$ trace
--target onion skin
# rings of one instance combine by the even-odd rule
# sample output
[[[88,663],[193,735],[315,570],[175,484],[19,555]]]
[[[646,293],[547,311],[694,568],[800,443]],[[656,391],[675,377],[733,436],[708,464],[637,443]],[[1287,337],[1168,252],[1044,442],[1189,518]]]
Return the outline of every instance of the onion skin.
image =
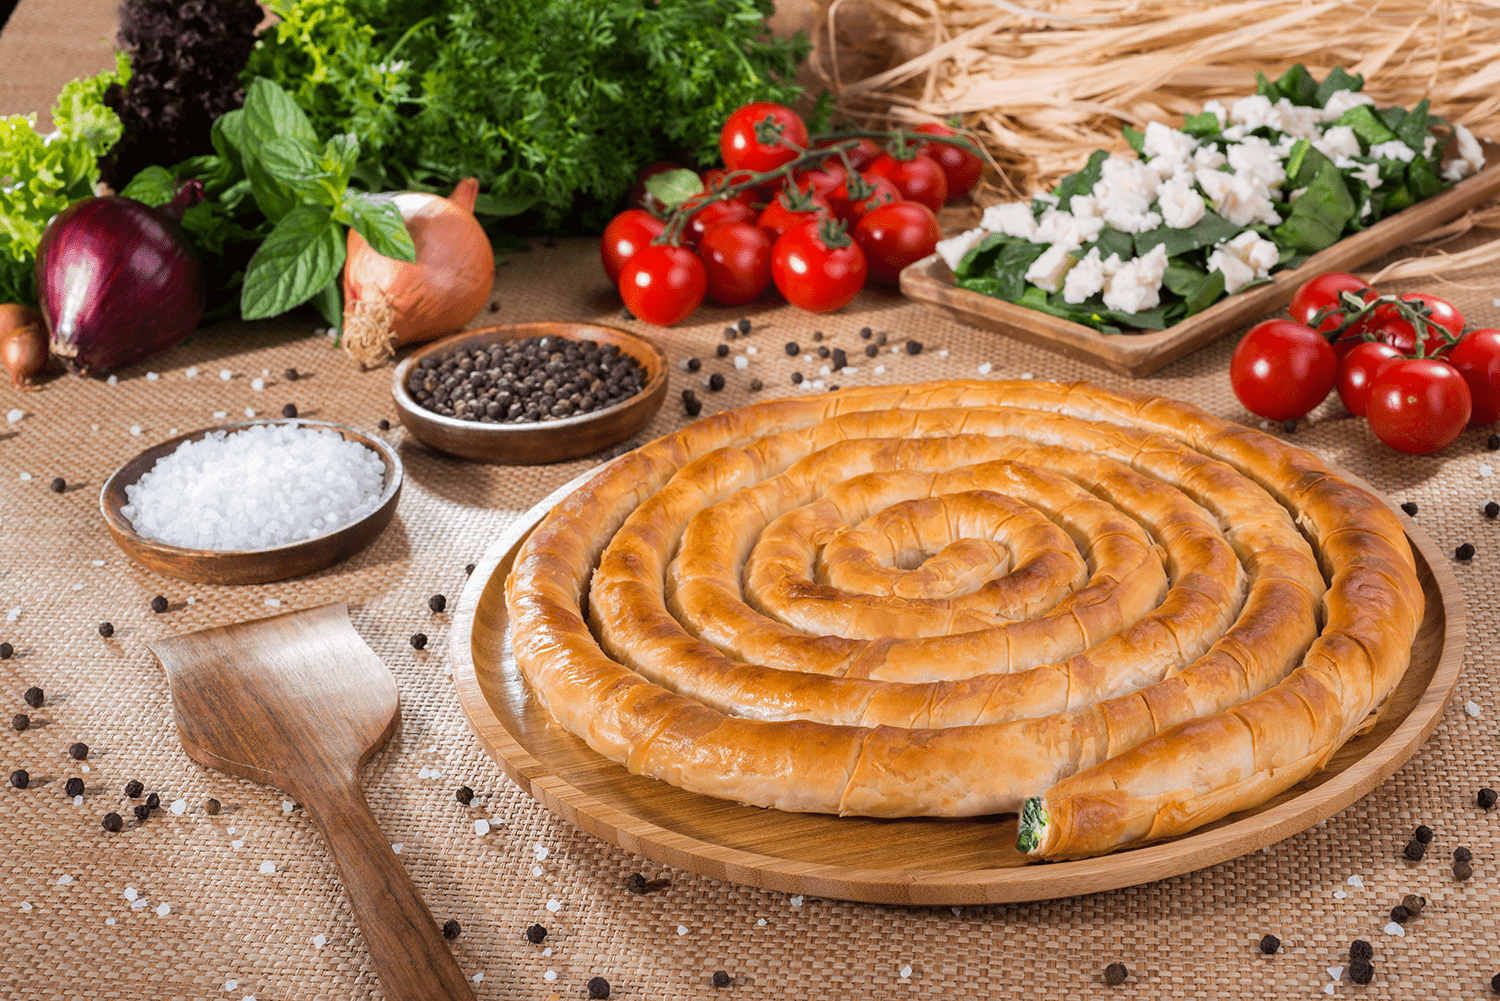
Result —
[[[193,332],[206,307],[206,290],[200,264],[182,232],[157,211],[133,199],[111,196],[85,199],[68,207],[51,220],[40,242],[36,263],[36,282],[53,352],[81,374],[102,374],[151,356],[182,342]]]
[[[347,258],[343,276],[344,306],[343,344],[350,357],[363,368],[378,365],[391,358],[398,346],[431,340],[459,329],[476,316],[488,300],[493,285],[494,261],[492,247],[472,211],[479,184],[473,177],[461,181],[448,198],[426,193],[402,193],[393,197],[415,246],[416,263],[402,262],[377,254],[351,226],[347,239]]]
[[[28,380],[44,368],[48,357],[48,339],[41,313],[24,305],[8,303],[0,306],[0,358],[9,370],[14,386],[19,389],[35,389]]]

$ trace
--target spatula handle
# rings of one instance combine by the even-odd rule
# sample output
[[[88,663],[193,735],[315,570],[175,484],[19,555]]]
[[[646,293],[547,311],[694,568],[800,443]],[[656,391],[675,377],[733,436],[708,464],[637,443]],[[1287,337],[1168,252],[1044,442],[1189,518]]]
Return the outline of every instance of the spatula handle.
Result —
[[[372,814],[357,782],[353,780],[302,796],[303,803],[323,835],[345,889],[386,997],[391,1001],[474,1001],[471,986],[451,953],[423,899]]]

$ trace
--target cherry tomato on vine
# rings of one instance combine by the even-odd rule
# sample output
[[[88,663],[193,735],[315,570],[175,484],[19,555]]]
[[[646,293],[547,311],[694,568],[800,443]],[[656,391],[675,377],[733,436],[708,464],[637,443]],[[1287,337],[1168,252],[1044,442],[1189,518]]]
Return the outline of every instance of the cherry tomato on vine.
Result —
[[[942,235],[938,221],[931,209],[917,202],[904,201],[878,207],[867,213],[855,228],[854,237],[867,258],[870,278],[892,284],[897,283],[901,269],[933,253]]]
[[[1375,295],[1374,289],[1362,279],[1352,274],[1341,272],[1330,272],[1318,276],[1301,285],[1293,296],[1288,308],[1292,321],[1322,332],[1332,331],[1344,322],[1346,315],[1340,293],[1349,291],[1367,300]],[[1351,330],[1335,345],[1335,349],[1341,356],[1361,341],[1359,331]],[[1318,313],[1332,306],[1334,310],[1314,328],[1313,321]]]
[[[818,223],[807,223],[782,235],[773,246],[772,277],[777,288],[789,302],[806,310],[817,313],[834,311],[849,303],[863,287],[869,268],[863,250],[842,230],[842,225],[825,220]]]
[[[1231,383],[1235,395],[1246,408],[1260,417],[1280,421],[1302,417],[1322,402],[1334,385],[1337,373],[1337,360],[1332,348],[1323,336],[1302,325],[1285,320],[1270,320],[1253,327],[1236,348],[1231,361]]]
[[[1500,331],[1488,327],[1469,332],[1447,355],[1446,359],[1462,376],[1470,389],[1472,406],[1470,423],[1476,425],[1493,423],[1500,418]]]
[[[641,209],[628,209],[618,215],[607,225],[601,241],[601,256],[605,272],[611,283],[617,283],[625,262],[664,230],[665,225],[660,219]]]
[[[1343,356],[1338,365],[1337,388],[1341,401],[1350,412],[1358,416],[1365,416],[1371,388],[1381,368],[1391,360],[1403,357],[1399,350],[1390,345],[1379,342],[1358,342]]]
[[[703,172],[700,176],[703,182],[705,191],[711,192],[723,187],[743,181],[749,177],[749,171],[730,171],[723,168],[713,168]],[[734,200],[743,202],[747,204],[753,204],[756,199],[756,189],[748,189],[732,196]]]
[[[718,303],[728,306],[746,303],[756,298],[768,288],[771,282],[772,240],[763,229],[749,222],[733,222],[713,228],[702,240],[698,250],[707,274],[707,295]]]
[[[738,222],[754,222],[757,215],[755,209],[743,202],[733,199],[710,202],[690,216],[683,232],[683,240],[684,244],[696,249],[705,235],[713,229],[721,225]]]
[[[901,194],[888,178],[878,175],[861,175],[860,179],[875,190],[861,199],[850,199],[847,181],[839,186],[827,199],[837,217],[844,220],[850,227],[854,226],[873,208],[903,200]]]
[[[837,157],[830,157],[819,166],[794,172],[793,183],[801,190],[807,190],[810,183],[815,194],[825,199],[836,189],[843,184],[847,176],[847,172]]]
[[[698,256],[687,248],[667,245],[647,245],[626,261],[620,276],[618,287],[625,304],[637,317],[661,326],[670,326],[692,314],[701,303],[705,295],[707,280],[705,268]]]
[[[1416,307],[1430,309],[1430,320],[1436,329],[1423,325],[1424,356],[1431,357],[1447,349],[1448,336],[1457,337],[1462,334],[1464,319],[1457,309],[1444,300],[1424,293],[1405,293],[1398,297],[1404,302]],[[1396,306],[1387,303],[1376,306],[1362,329],[1409,355],[1416,353],[1417,335],[1414,324],[1401,315]]]
[[[1381,369],[1370,392],[1366,417],[1373,431],[1382,442],[1399,451],[1410,454],[1429,454],[1445,447],[1458,437],[1470,421],[1472,398],[1466,381],[1452,366],[1439,359],[1402,359],[1390,362]]]
[[[883,151],[875,141],[867,137],[859,137],[856,141],[858,145],[844,152],[855,171],[863,171],[881,155]],[[817,142],[817,148],[825,148],[851,141],[847,138],[841,139],[835,136]],[[831,162],[838,162],[842,167],[842,159],[835,155]]]
[[[788,231],[810,222],[833,218],[832,210],[827,201],[816,195],[806,198],[807,209],[793,208],[791,194],[784,191],[777,195],[760,214],[755,223],[767,231],[773,241]]]
[[[944,173],[947,184],[947,199],[952,200],[967,195],[979,181],[983,168],[983,161],[976,155],[960,147],[945,143],[926,143],[922,148],[923,153],[936,161]],[[933,135],[950,136],[959,135],[957,131],[947,126],[935,123],[926,123],[916,127],[915,132]]]
[[[929,156],[919,153],[909,159],[899,159],[885,152],[868,169],[866,173],[884,176],[892,182],[904,200],[920,202],[936,213],[947,199],[947,180],[942,168]]]
[[[758,172],[770,171],[794,159],[799,155],[797,150],[780,142],[768,144],[758,140],[756,125],[769,116],[782,127],[782,136],[799,147],[806,148],[808,141],[806,126],[795,112],[783,105],[772,102],[754,102],[740,107],[729,116],[721,130],[720,151],[726,167],[731,171],[743,169]]]

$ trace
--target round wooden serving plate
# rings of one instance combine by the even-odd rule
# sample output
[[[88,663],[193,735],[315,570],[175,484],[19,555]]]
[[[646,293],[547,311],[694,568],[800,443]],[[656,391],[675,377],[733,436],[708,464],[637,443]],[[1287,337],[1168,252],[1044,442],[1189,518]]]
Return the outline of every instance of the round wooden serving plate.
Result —
[[[1466,627],[1461,591],[1443,554],[1414,522],[1397,510],[1413,548],[1426,601],[1426,615],[1414,643],[1411,665],[1369,730],[1345,743],[1324,770],[1257,808],[1232,815],[1175,840],[1078,861],[1036,863],[1016,850],[1017,815],[958,819],[922,818],[895,820],[784,813],[704,797],[634,774],[593,752],[584,742],[558,725],[531,694],[512,656],[503,586],[517,552],[533,528],[557,502],[598,473],[595,469],[557,491],[524,515],[483,557],[460,598],[453,625],[451,648],[459,699],[482,743],[510,777],[556,815],[607,841],[659,862],[741,884],[815,896],[886,904],[963,905],[1058,898],[1139,884],[1196,870],[1274,844],[1346,808],[1392,774],[1418,749],[1436,725],[1451,697],[1461,668]],[[1345,479],[1381,496],[1357,477],[1339,471]]]
[[[249,421],[206,428],[175,437],[140,453],[111,475],[101,490],[100,509],[115,542],[125,554],[146,568],[181,580],[224,585],[260,584],[287,579],[321,570],[366,548],[384,530],[394,515],[403,482],[403,467],[394,449],[381,440],[337,424],[297,419],[266,421]],[[378,454],[385,466],[384,486],[379,506],[361,519],[331,533],[307,540],[259,550],[239,551],[200,550],[172,546],[140,536],[120,511],[128,503],[125,488],[134,484],[160,460],[187,441],[196,441],[218,431],[231,432],[262,424],[291,424],[339,433],[345,440],[355,441]]]

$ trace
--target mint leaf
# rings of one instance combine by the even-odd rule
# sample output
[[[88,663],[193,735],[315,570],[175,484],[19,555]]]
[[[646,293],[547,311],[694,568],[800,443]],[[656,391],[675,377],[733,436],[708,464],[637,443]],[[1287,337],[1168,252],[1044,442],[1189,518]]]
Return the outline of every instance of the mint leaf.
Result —
[[[662,172],[651,176],[644,181],[647,191],[669,208],[676,207],[704,190],[701,178],[693,171],[684,168]]]
[[[300,201],[298,193],[287,184],[275,178],[256,156],[247,154],[244,161],[244,167],[256,202],[262,213],[273,222],[278,222],[296,207]]]
[[[335,218],[352,226],[379,255],[407,262],[415,262],[414,245],[400,213],[391,196],[347,193]]]
[[[169,203],[175,195],[175,181],[171,173],[161,166],[152,165],[142,170],[119,192],[120,196],[133,199],[153,207]]]
[[[533,195],[517,196],[498,196],[488,192],[482,192],[476,197],[474,212],[475,216],[509,217],[521,214],[534,206],[538,200],[538,196]]]
[[[317,149],[317,138],[309,119],[288,93],[269,80],[257,77],[248,87],[244,107],[244,127],[249,138],[263,144],[279,139],[285,139]]]
[[[1144,255],[1159,244],[1165,245],[1168,257],[1172,258],[1191,251],[1200,249],[1231,239],[1239,234],[1243,228],[1227,221],[1216,213],[1206,210],[1203,217],[1191,227],[1180,229],[1163,226],[1134,236],[1134,250],[1136,255]],[[1122,260],[1126,259],[1126,255],[1122,254]]]
[[[332,327],[342,327],[342,291],[337,276],[313,295],[309,302],[318,312],[321,317]]]
[[[342,134],[333,136],[325,145],[321,162],[323,167],[337,178],[337,186],[342,189],[346,187],[359,159],[360,149],[359,139],[354,134]]]
[[[250,261],[241,294],[241,315],[246,319],[264,318],[278,315],[305,302],[332,280],[344,263],[346,252],[340,229],[332,220],[328,208],[321,206],[297,206],[280,220]]]

